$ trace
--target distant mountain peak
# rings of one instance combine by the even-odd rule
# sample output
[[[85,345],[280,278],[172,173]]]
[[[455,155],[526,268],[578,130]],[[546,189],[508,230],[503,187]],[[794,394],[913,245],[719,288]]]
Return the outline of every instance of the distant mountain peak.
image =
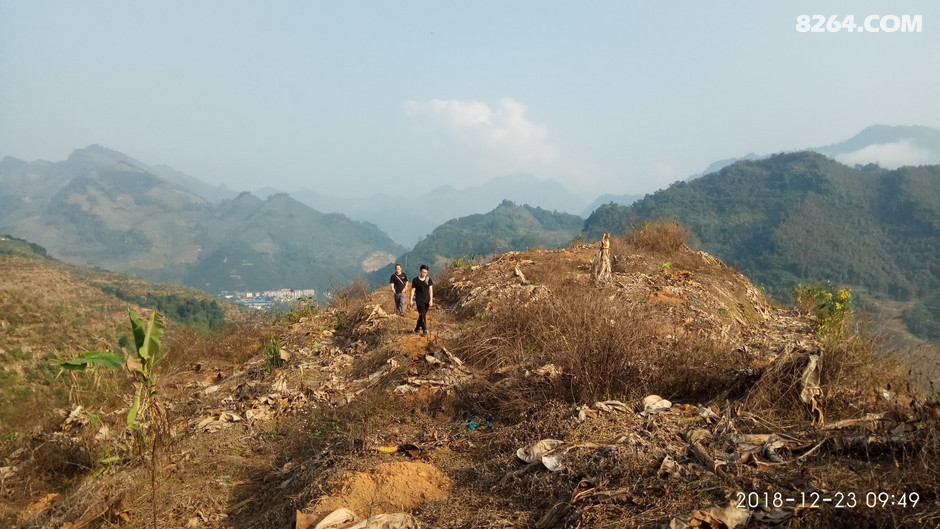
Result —
[[[854,136],[846,140],[822,147],[811,149],[826,155],[842,153],[861,149],[873,145],[893,143],[908,140],[928,147],[932,145],[935,147],[940,146],[940,130],[926,126],[916,125],[896,125],[876,124],[867,127]]]
[[[116,160],[134,160],[131,157],[121,152],[107,148],[99,144],[92,144],[83,148],[75,149],[71,154],[69,158],[87,155],[104,156],[112,158]]]
[[[891,170],[906,165],[916,166],[940,163],[940,130],[929,127],[916,125],[906,126],[895,126],[879,124],[867,127],[853,137],[841,142],[812,150],[822,153],[848,165],[865,165],[874,163]]]
[[[820,147],[810,147],[802,150],[817,152],[849,166],[863,166],[873,164],[889,169],[895,169],[901,166],[940,164],[940,129],[919,125],[897,125],[875,124],[866,127],[857,134],[843,141]],[[691,181],[702,176],[716,172],[738,161],[767,159],[768,155],[760,155],[750,153],[742,157],[720,160],[713,163],[701,173],[692,175],[685,181]]]
[[[142,171],[147,171],[147,165],[121,152],[106,148],[97,144],[93,144],[84,148],[73,151],[68,158],[65,163],[74,167],[86,170],[97,169],[103,167],[109,167],[122,163],[128,166],[132,166]]]

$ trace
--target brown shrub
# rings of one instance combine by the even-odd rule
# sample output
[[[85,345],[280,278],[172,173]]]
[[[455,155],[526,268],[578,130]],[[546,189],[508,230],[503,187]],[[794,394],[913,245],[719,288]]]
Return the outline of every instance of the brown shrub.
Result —
[[[644,221],[640,229],[633,229],[623,237],[630,244],[638,248],[657,253],[666,253],[673,252],[683,247],[687,243],[691,230],[675,221],[671,222],[654,222]]]
[[[916,390],[923,394],[928,399],[935,401],[940,400],[940,344],[924,343],[897,353],[901,364],[905,366],[911,377],[911,382]]]
[[[189,327],[174,328],[167,332],[165,348],[167,352],[159,367],[166,372],[176,372],[187,369],[194,363],[219,361],[227,363],[238,364],[246,361],[259,351],[259,347],[273,332],[274,327],[269,317],[263,314],[255,314],[252,318],[236,327],[227,328],[213,336]]]
[[[747,391],[744,401],[746,408],[778,424],[780,428],[787,428],[813,420],[810,408],[800,400],[801,384],[801,376],[807,364],[807,354],[795,354],[779,358],[767,367]]]
[[[359,320],[359,316],[369,299],[370,291],[366,282],[360,278],[347,283],[335,291],[330,302],[329,307],[335,316],[336,330],[342,334],[348,334],[352,331]]]
[[[516,299],[493,310],[464,332],[455,350],[471,364],[484,371],[519,371],[553,364],[562,369],[563,375],[557,379],[551,389],[555,398],[578,403],[611,398],[631,398],[655,392],[667,397],[706,398],[721,389],[729,379],[735,359],[729,348],[698,336],[666,313],[647,303],[608,299],[609,294],[589,288],[566,288],[563,295],[547,295],[535,300]]]
[[[896,377],[893,362],[890,357],[879,357],[874,354],[872,341],[858,336],[848,336],[842,338],[834,337],[824,340],[822,353],[820,357],[821,365],[821,380],[820,385],[828,402],[839,407],[858,405],[858,396],[872,396],[877,389],[890,388]]]
[[[884,391],[908,390],[905,378],[899,370],[899,365],[893,356],[879,356],[874,353],[874,341],[870,338],[851,335],[826,337],[823,342],[819,360],[822,406],[827,421],[858,417],[866,413],[895,405],[883,399]],[[807,361],[807,354],[795,354],[778,358],[764,370],[754,385],[748,390],[745,400],[746,407],[773,421],[791,425],[812,419],[812,414],[808,405],[800,401],[801,377]]]
[[[360,302],[366,299],[371,290],[365,280],[361,279],[356,279],[347,283],[335,291],[330,302],[330,307],[339,310],[349,311],[351,307],[355,306],[356,302]]]

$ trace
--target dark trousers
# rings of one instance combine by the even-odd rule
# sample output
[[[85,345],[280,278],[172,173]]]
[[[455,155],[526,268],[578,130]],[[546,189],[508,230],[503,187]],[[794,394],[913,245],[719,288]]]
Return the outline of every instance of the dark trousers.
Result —
[[[426,315],[429,309],[429,302],[416,302],[416,307],[419,314],[416,326],[415,331],[416,332],[420,330],[427,331]]]

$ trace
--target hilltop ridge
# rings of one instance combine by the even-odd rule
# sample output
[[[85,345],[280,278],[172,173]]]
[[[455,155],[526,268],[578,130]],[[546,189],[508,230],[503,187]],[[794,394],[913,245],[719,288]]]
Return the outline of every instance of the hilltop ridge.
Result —
[[[613,280],[596,284],[590,274],[598,243],[501,254],[486,263],[461,266],[437,278],[427,337],[412,333],[413,313],[396,317],[390,293],[351,285],[328,307],[299,306],[280,319],[215,338],[176,340],[159,376],[159,395],[170,415],[172,443],[165,444],[156,475],[160,526],[348,528],[355,518],[394,527],[702,527],[696,520],[735,526],[829,527],[849,523],[856,527],[923,527],[940,520],[937,503],[940,480],[934,472],[940,451],[937,403],[907,392],[901,377],[872,355],[864,340],[851,334],[820,336],[820,320],[805,311],[773,305],[748,279],[713,256],[687,248],[683,227],[669,224],[611,242]],[[129,528],[150,526],[146,460],[128,455],[106,465],[87,457],[122,441],[121,408],[74,412],[55,430],[20,442],[22,450],[5,457],[2,518],[24,526],[120,522]],[[92,467],[63,478],[49,458]],[[905,508],[866,497],[872,490],[904,496]],[[854,508],[840,508],[822,500],[840,493],[855,500]],[[28,497],[18,485],[30,479],[36,492]],[[100,417],[99,423],[80,419],[85,412]]]

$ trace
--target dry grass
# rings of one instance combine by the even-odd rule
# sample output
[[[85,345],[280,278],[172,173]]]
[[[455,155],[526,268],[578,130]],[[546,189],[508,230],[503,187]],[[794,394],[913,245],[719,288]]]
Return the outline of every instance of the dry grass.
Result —
[[[229,366],[243,363],[254,355],[269,336],[276,332],[270,318],[262,314],[256,314],[245,322],[234,328],[223,329],[217,334],[210,334],[191,328],[170,328],[167,333],[166,346],[170,352],[161,363],[161,367],[167,374],[186,369],[197,363],[225,365]]]
[[[716,343],[686,331],[678,321],[669,322],[670,316],[649,303],[624,300],[610,301],[605,293],[579,287],[565,290],[562,295],[549,295],[529,302],[524,310],[519,310],[521,299],[496,309],[466,330],[456,348],[460,355],[482,371],[511,371],[534,370],[548,364],[561,368],[563,374],[552,387],[553,397],[572,403],[590,403],[596,400],[638,398],[653,392],[671,398],[706,401],[725,387],[739,358],[724,343]]]
[[[823,344],[821,386],[829,406],[837,410],[845,410],[840,413],[834,414],[833,418],[845,418],[857,415],[866,402],[872,399],[881,400],[885,392],[898,396],[911,388],[905,388],[903,382],[904,376],[899,370],[899,365],[895,357],[886,355],[875,355],[875,343],[870,339],[856,335],[850,335],[837,339],[824,339]]]
[[[628,244],[647,252],[660,254],[673,252],[681,248],[686,244],[691,232],[688,228],[676,222],[645,222],[639,230],[635,229],[627,233],[623,237]]]
[[[848,335],[829,335],[821,340],[821,349],[780,357],[761,372],[759,378],[747,391],[743,402],[746,409],[759,414],[783,430],[813,420],[809,406],[800,400],[801,376],[807,364],[807,353],[818,353],[821,377],[822,405],[827,421],[857,418],[867,413],[885,411],[900,403],[923,397],[911,385],[896,356],[876,353],[878,340],[872,336]],[[890,401],[884,398],[890,395]]]
[[[130,384],[124,372],[109,372],[103,369],[83,374],[60,373],[58,361],[90,350],[118,350],[132,341],[127,309],[133,305],[104,292],[96,284],[121,284],[127,289],[157,287],[142,280],[128,276],[93,271],[50,261],[0,256],[0,350],[0,459],[26,445],[22,442],[36,431],[46,430],[63,419],[59,410],[67,410],[77,403],[93,413],[123,405],[121,397],[129,392]],[[188,332],[170,324],[167,339],[179,333],[176,348],[186,348]],[[183,292],[185,287],[161,285],[167,292]],[[227,306],[229,315],[242,313]]]
[[[940,400],[940,344],[933,344],[925,343],[896,354],[907,372],[914,387],[929,398],[935,400]]]
[[[349,312],[359,303],[366,299],[371,291],[367,283],[363,279],[358,279],[349,282],[334,292],[329,306],[334,309]]]
[[[448,290],[453,278],[464,279],[474,273],[466,266],[440,278],[434,340],[405,335],[413,319],[368,318],[376,303],[388,311],[392,298],[386,290],[369,293],[360,283],[340,290],[329,309],[276,321],[258,320],[212,337],[170,328],[166,340],[170,355],[159,365],[160,394],[180,430],[166,442],[159,475],[159,527],[182,527],[194,519],[204,527],[292,527],[296,509],[311,510],[323,496],[340,490],[348,472],[367,471],[382,462],[418,459],[434,464],[455,482],[448,500],[428,503],[411,512],[424,522],[438,527],[662,527],[672,517],[727,498],[730,490],[796,490],[808,484],[831,490],[916,490],[921,496],[921,510],[880,509],[808,512],[788,522],[793,527],[936,527],[940,458],[940,405],[922,401],[893,410],[918,414],[918,420],[895,422],[915,427],[899,444],[870,444],[868,453],[844,441],[825,443],[813,457],[776,466],[733,465],[728,476],[717,476],[686,455],[688,432],[695,428],[713,429],[716,439],[708,447],[716,457],[725,457],[715,425],[687,410],[646,417],[630,412],[603,414],[578,423],[574,406],[612,398],[630,402],[651,392],[684,403],[718,403],[723,421],[744,408],[759,414],[787,434],[813,432],[807,411],[796,395],[801,366],[797,361],[773,364],[734,395],[729,389],[737,369],[754,366],[732,344],[718,339],[706,321],[688,317],[689,305],[654,303],[646,296],[666,276],[661,263],[668,261],[681,270],[697,270],[693,279],[715,293],[719,284],[727,306],[749,303],[738,276],[685,249],[683,232],[667,224],[649,227],[646,235],[614,239],[613,253],[631,259],[616,279],[630,286],[592,286],[587,280],[588,247],[519,255],[486,272],[489,283],[515,295],[493,297],[493,308],[468,314],[448,310],[457,296]],[[98,500],[122,496],[145,504],[134,508],[129,527],[149,527],[149,480],[140,459],[121,461],[109,469],[100,465],[101,445],[92,444],[88,427],[74,446],[54,443],[35,451],[38,471],[30,494],[3,497],[21,507],[62,478],[67,498],[30,522],[37,527],[75,519]],[[346,404],[312,397],[303,406],[253,423],[242,421],[210,434],[184,426],[221,409],[243,410],[255,396],[272,393],[275,380],[287,379],[293,392],[318,389],[318,376],[359,380],[387,365],[392,358],[399,367]],[[864,340],[833,340],[822,347],[826,415],[833,420],[887,407],[866,402],[864,390],[884,375]],[[391,390],[412,376],[430,372],[423,354],[442,345],[463,358],[476,374],[469,383],[399,395]],[[565,460],[566,470],[553,473],[542,467],[527,468],[514,454],[517,449],[544,438],[608,444],[600,448],[574,448]],[[291,361],[276,371],[265,370],[261,348],[272,336],[291,351],[306,348],[307,380]],[[684,469],[681,476],[660,477],[657,466],[668,453]],[[245,378],[224,378],[219,391],[206,398],[201,390],[216,371]],[[376,445],[419,445],[418,453],[379,454]],[[759,318],[728,318],[706,320],[756,329]],[[321,350],[316,345],[326,327],[337,332]],[[469,429],[468,419],[489,420],[492,429]],[[105,528],[120,523],[111,513],[94,522]],[[512,278],[515,265],[525,268],[526,285]],[[243,398],[232,388],[252,385],[252,397]],[[700,293],[701,310],[720,310]],[[90,467],[103,472],[100,479],[86,479]],[[537,370],[552,363],[560,374]]]

